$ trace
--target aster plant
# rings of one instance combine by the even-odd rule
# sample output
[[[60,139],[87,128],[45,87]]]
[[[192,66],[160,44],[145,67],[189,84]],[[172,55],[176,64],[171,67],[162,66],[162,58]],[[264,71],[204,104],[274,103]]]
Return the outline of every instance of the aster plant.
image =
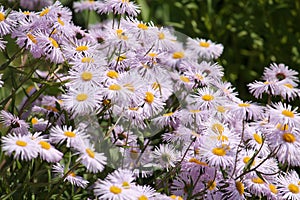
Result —
[[[128,0],[96,1],[84,0],[73,3],[74,12],[93,12],[106,19],[94,24],[88,24],[86,29],[74,24],[71,10],[57,1],[15,1],[10,0],[8,5],[20,6],[20,11],[0,5],[0,47],[2,57],[0,69],[1,102],[0,121],[1,125],[0,188],[1,199],[97,199],[110,200],[233,199],[300,199],[299,175],[296,170],[300,165],[300,110],[292,104],[299,98],[298,73],[282,63],[273,63],[265,69],[262,79],[249,84],[249,90],[260,102],[242,100],[233,86],[224,79],[223,67],[216,62],[223,52],[223,45],[204,38],[193,38],[178,39],[180,34],[169,28],[159,27],[150,22],[144,22],[138,19],[140,8],[135,2]]]

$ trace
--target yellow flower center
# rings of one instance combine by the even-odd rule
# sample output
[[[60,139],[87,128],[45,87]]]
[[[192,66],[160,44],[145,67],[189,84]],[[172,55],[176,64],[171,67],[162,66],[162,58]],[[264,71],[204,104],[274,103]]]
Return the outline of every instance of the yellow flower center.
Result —
[[[261,184],[265,183],[264,180],[258,177],[253,178],[251,180],[252,182],[257,184]]]
[[[86,154],[87,153],[89,157],[94,158],[95,156],[94,150],[93,152],[91,149],[87,148],[86,150]]]
[[[110,188],[110,192],[114,194],[120,194],[122,191],[122,189],[116,186],[111,186]]]
[[[115,79],[119,77],[119,76],[118,72],[114,71],[115,70],[112,70],[108,71],[106,75],[110,78]]]
[[[146,92],[145,99],[146,102],[150,104],[154,101],[154,94],[150,92]]]
[[[157,53],[151,52],[147,54],[149,55],[147,56],[153,57],[151,58],[157,57]]]
[[[58,17],[58,19],[57,20],[60,25],[64,26],[64,22]]]
[[[82,63],[91,63],[89,62],[93,63],[94,61],[94,59],[90,57],[83,57],[81,60]]]
[[[202,47],[208,48],[210,45],[208,42],[201,42],[198,44]]]
[[[282,113],[284,115],[287,117],[292,118],[294,118],[294,113],[288,110],[283,110]]]
[[[242,182],[238,181],[235,183],[236,188],[241,196],[242,195],[244,194],[244,184]]]
[[[50,36],[49,39],[52,44],[55,48],[58,48],[59,46],[57,42],[55,42],[57,41],[52,38]]]
[[[44,9],[40,14],[40,16],[43,16],[49,13],[50,9],[48,8]]]
[[[263,83],[266,85],[270,84],[270,82],[266,81]]]
[[[148,200],[148,198],[144,195],[140,195],[142,196],[138,197],[138,200]]]
[[[81,74],[81,76],[82,80],[86,81],[90,81],[91,80],[93,76],[91,72],[85,71]]]
[[[223,106],[217,106],[217,108],[216,108],[218,112],[223,113],[227,112],[226,111],[225,107]]]
[[[121,90],[121,86],[117,84],[113,84],[111,85],[110,85],[108,89],[111,90],[112,90],[116,91]]]
[[[292,84],[287,83],[283,85],[287,87],[289,88],[292,89],[294,88]]]
[[[288,185],[288,187],[289,191],[295,194],[298,194],[299,192],[299,187],[296,185],[291,183],[291,184]]]
[[[223,148],[217,147],[212,149],[212,153],[218,156],[225,156],[226,154],[226,150]]]
[[[140,23],[139,23],[137,27],[143,30],[147,30],[148,28],[148,26],[144,24]]]
[[[33,125],[38,123],[38,119],[34,117],[34,118],[31,119],[31,122]]]
[[[273,194],[277,194],[278,192],[278,190],[277,190],[275,185],[271,184],[269,184],[269,188],[270,190]]]
[[[64,134],[65,136],[70,137],[71,137],[71,138],[76,136],[76,134],[74,132],[70,131],[65,131]]]
[[[172,112],[167,113],[163,114],[164,117],[168,117],[173,115],[175,113]]]
[[[127,182],[125,180],[122,184],[122,187],[127,188],[131,187],[129,186],[131,185]]]
[[[163,40],[165,37],[164,33],[162,32],[161,31],[158,35],[159,40]]]
[[[49,150],[51,147],[51,146],[48,142],[44,141],[40,141],[39,143],[43,149]]]
[[[262,144],[262,137],[256,133],[254,133],[253,136],[254,140],[259,144]]]
[[[16,143],[16,145],[23,147],[27,146],[27,142],[21,140],[17,140]]]
[[[31,34],[29,33],[28,32],[27,36],[35,45],[37,42],[36,38]]]
[[[196,164],[204,166],[208,166],[208,164],[204,162],[202,162],[195,158],[191,158],[190,157],[189,162],[196,163]]]
[[[203,76],[199,74],[195,74],[195,78],[198,80],[202,81],[204,78]]]
[[[88,97],[88,95],[84,93],[80,93],[82,94],[78,94],[76,98],[77,101],[85,101]]]
[[[240,107],[250,107],[250,104],[248,103],[241,103],[237,105]]]
[[[296,137],[291,133],[284,133],[282,136],[283,140],[286,142],[290,143],[294,143],[296,141]]]
[[[217,140],[224,142],[224,141],[228,141],[228,137],[224,135],[219,135],[217,138]]]
[[[183,198],[179,196],[173,195],[171,195],[170,198],[172,199],[183,200]]]
[[[196,113],[202,112],[199,110],[195,110],[197,109],[193,110],[193,109],[188,111],[195,114]]]
[[[180,80],[187,83],[191,81],[190,80],[188,77],[184,76],[180,76]]]
[[[180,59],[184,57],[184,53],[182,52],[174,52],[172,57],[175,59]]]
[[[24,11],[23,14],[26,15],[30,15],[32,13],[29,11]]]
[[[126,59],[127,58],[126,55],[121,55],[117,57],[116,60],[117,61],[122,61]]]
[[[278,123],[276,127],[278,129],[282,131],[287,131],[289,128],[288,124],[281,125],[283,124]]]
[[[83,46],[79,46],[74,50],[79,51],[82,52],[80,51],[84,51],[88,50],[88,46],[82,45]]]
[[[211,129],[216,133],[222,134],[224,131],[224,126],[222,124],[218,123],[214,123],[211,128]]]
[[[216,187],[216,182],[212,180],[208,181],[208,189],[210,190],[214,190]]]
[[[249,162],[251,158],[248,156],[247,156],[243,158],[243,162],[246,164]],[[254,159],[251,165],[251,166],[255,165],[255,161]]]
[[[202,96],[202,100],[206,101],[210,101],[214,99],[214,96],[210,95],[211,94],[206,94]]]

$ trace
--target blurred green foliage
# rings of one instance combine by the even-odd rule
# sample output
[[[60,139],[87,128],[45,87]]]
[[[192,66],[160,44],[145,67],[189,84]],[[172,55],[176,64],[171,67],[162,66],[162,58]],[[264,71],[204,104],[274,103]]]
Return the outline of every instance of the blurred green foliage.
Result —
[[[250,100],[250,97],[246,84],[260,78],[265,67],[269,66],[271,62],[283,63],[296,70],[300,70],[300,58],[299,54],[300,50],[300,0],[240,0],[236,1],[232,0],[183,0],[179,1],[169,0],[137,0],[142,9],[142,19],[145,21],[152,21],[156,24],[173,27],[178,31],[192,37],[205,38],[224,45],[224,51],[220,59],[218,60],[225,69],[225,78],[236,86],[241,98]]]

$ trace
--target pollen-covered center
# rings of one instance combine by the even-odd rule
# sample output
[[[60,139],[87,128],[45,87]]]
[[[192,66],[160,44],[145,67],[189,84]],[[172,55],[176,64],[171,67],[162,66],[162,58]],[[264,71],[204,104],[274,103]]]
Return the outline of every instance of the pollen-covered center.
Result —
[[[148,28],[148,26],[144,24],[140,23],[136,26],[139,28],[143,30],[147,30]]]
[[[115,79],[119,77],[119,76],[118,72],[114,71],[115,70],[112,70],[108,71],[106,75],[110,78]]]
[[[36,36],[31,35],[33,34],[28,33],[27,36],[35,45],[37,42],[37,41],[35,37]]]
[[[252,178],[251,180],[253,183],[260,184],[264,184],[265,183],[264,180],[258,177],[254,177],[256,178]]]
[[[214,99],[214,96],[209,94],[206,94],[202,96],[202,100],[206,101],[210,101]]]
[[[116,91],[121,90],[121,86],[117,84],[113,84],[111,85],[110,85],[108,89],[111,90],[112,90]]]
[[[48,8],[44,9],[40,14],[40,16],[43,16],[49,13],[50,9]]]
[[[282,113],[283,115],[290,118],[294,118],[294,113],[292,111],[288,110],[283,110]]]
[[[65,131],[64,134],[65,136],[70,137],[71,137],[71,138],[76,136],[76,134],[74,132],[70,131]]]
[[[244,193],[244,184],[242,182],[238,181],[235,183],[236,188],[240,195],[243,195]]]
[[[180,80],[186,83],[190,82],[190,79],[188,77],[184,76],[180,76]]]
[[[5,19],[5,14],[1,12],[0,13],[0,21],[4,21]]]
[[[87,148],[86,150],[86,154],[87,153],[89,157],[94,158],[95,156],[94,150],[93,152],[91,149]]]
[[[92,79],[93,75],[91,72],[85,71],[83,72],[82,72],[81,76],[82,80],[86,81],[90,81]]]
[[[254,133],[253,136],[254,140],[259,144],[262,144],[262,137],[256,133]]]
[[[218,123],[214,123],[211,128],[211,129],[216,133],[222,134],[224,131],[224,126],[222,124]]]
[[[248,156],[247,156],[243,158],[243,162],[246,164],[249,162],[251,158]],[[255,161],[254,159],[251,165],[251,166],[255,165]]]
[[[223,148],[217,147],[212,149],[212,153],[218,156],[225,156],[226,154],[226,150]]]
[[[159,40],[163,40],[165,37],[164,33],[160,32],[158,35]]]
[[[119,187],[115,186],[111,186],[110,188],[110,192],[114,194],[120,194],[122,191],[123,190]]]
[[[49,150],[51,147],[51,146],[48,142],[44,141],[40,141],[39,143],[43,149]]]
[[[144,195],[140,195],[142,196],[138,197],[138,200],[148,200],[148,198]]]
[[[27,142],[21,140],[17,140],[16,143],[16,145],[23,147],[27,146]]]
[[[295,194],[298,194],[299,192],[299,187],[296,185],[291,183],[291,184],[288,185],[288,187],[289,191]]]
[[[155,98],[153,93],[149,92],[146,92],[145,99],[146,102],[151,104],[154,100],[154,98]]]
[[[250,104],[248,103],[241,103],[237,105],[240,107],[250,107]]]
[[[180,59],[184,58],[184,53],[182,52],[174,52],[172,57],[175,59]]]
[[[207,42],[200,42],[199,45],[202,47],[207,48],[211,45]]]
[[[199,165],[206,166],[208,166],[208,164],[199,160],[195,158],[191,158],[190,157],[189,162],[195,163]]]
[[[76,49],[75,50],[80,52],[83,51],[87,51],[89,49],[88,46],[83,45],[81,46],[76,47]]]
[[[293,89],[294,88],[292,84],[287,83],[282,85],[286,86],[288,88]]]
[[[34,117],[31,119],[31,122],[33,125],[38,123],[38,119]]]
[[[81,60],[82,63],[93,63],[94,61],[94,59],[90,57],[83,57]]]
[[[76,100],[79,101],[85,101],[88,97],[88,95],[84,93],[80,93],[82,94],[78,94],[76,97]]]
[[[210,181],[209,180],[207,184],[208,186],[209,191],[210,190],[214,190],[215,189],[217,184],[216,183],[215,181],[211,180]]]
[[[56,40],[55,40],[51,37],[49,37],[49,39],[52,45],[56,48],[60,47],[59,46]]]
[[[296,137],[291,133],[285,133],[282,135],[282,139],[286,142],[290,143],[294,143],[296,141]]]
[[[273,194],[277,194],[278,192],[278,190],[277,190],[275,185],[271,184],[269,184],[269,188],[270,190]]]

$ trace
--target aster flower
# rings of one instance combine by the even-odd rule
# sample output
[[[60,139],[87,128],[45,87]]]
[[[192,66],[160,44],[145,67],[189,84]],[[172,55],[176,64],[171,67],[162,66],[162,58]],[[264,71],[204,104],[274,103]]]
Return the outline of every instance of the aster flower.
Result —
[[[238,180],[237,181],[233,179],[230,179],[226,181],[227,182],[223,184],[225,185],[223,186],[225,191],[223,195],[222,194],[223,199],[234,200],[243,200],[247,199],[245,197],[248,193],[244,190],[246,189],[244,183],[242,181]]]
[[[265,68],[263,75],[263,78],[266,80],[275,80],[280,81],[284,80],[285,81],[289,81],[293,83],[298,82],[299,82],[298,74],[295,70],[289,69],[289,67],[284,64],[280,63],[281,64],[272,63],[269,68]]]
[[[82,144],[74,147],[80,152],[80,157],[76,160],[79,161],[85,166],[86,166],[88,172],[96,173],[101,172],[104,168],[105,163],[106,165],[106,158],[103,153],[101,153],[95,152],[94,146],[90,144],[91,143],[87,140],[82,140]]]
[[[8,12],[8,11],[3,8],[5,7],[1,5],[0,8],[0,35],[1,37],[8,34],[12,31],[14,27],[13,27],[15,22],[14,21],[14,20],[10,18],[10,15],[7,16]]]
[[[257,176],[248,176],[244,181],[245,186],[249,192],[257,197],[262,197],[266,195],[269,191],[268,182],[265,181],[265,179],[263,179]]]
[[[278,85],[278,81],[271,80],[267,80],[265,81],[256,81],[253,83],[248,84],[249,89],[252,94],[257,98],[262,98],[263,93],[265,93],[273,96],[278,95],[278,93],[280,90]]]
[[[134,200],[156,200],[157,197],[156,197],[159,193],[156,192],[152,187],[145,185],[144,186],[136,185],[134,188],[135,192],[136,190],[138,194],[137,197],[138,198]]]
[[[115,14],[126,14],[130,16],[137,16],[140,11],[139,6],[135,5],[132,1],[128,0],[106,0],[102,6],[98,8],[98,12],[101,13],[107,13],[112,12]]]
[[[66,59],[72,59],[72,58],[77,56],[86,57],[95,55],[97,47],[97,44],[94,43],[90,41],[83,41],[75,39],[74,41],[70,42],[64,42],[62,49],[64,53]]]
[[[20,118],[10,113],[3,110],[0,113],[0,122],[4,124],[7,127],[11,129],[11,132],[15,132],[13,133],[24,135],[28,133],[28,130],[29,126],[24,120],[18,119]]]
[[[153,48],[154,50],[161,51],[169,51],[173,49],[174,48],[174,44],[176,44],[176,42],[177,38],[172,34],[170,29],[163,27],[161,27],[156,29],[156,39],[155,44]]]
[[[62,106],[75,115],[84,115],[90,113],[95,110],[99,103],[100,103],[101,97],[99,90],[95,90],[98,88],[94,88],[89,86],[84,86],[79,88],[75,88],[71,87],[68,92],[67,94],[63,94],[62,97],[62,102],[63,100]]]
[[[5,136],[2,136],[1,140],[2,146],[2,150],[8,155],[14,155],[14,159],[18,159],[28,161],[37,157],[39,152],[39,149],[37,144],[31,139],[29,135],[17,135],[13,133],[14,134],[9,134]]]
[[[100,180],[95,183],[95,184],[93,192],[98,198],[98,199],[105,200],[109,199],[110,200],[129,200],[137,198],[137,194],[138,195],[136,191],[129,189],[124,189],[122,185],[123,184],[116,184],[110,181],[106,180]]]
[[[269,122],[272,124],[277,125],[278,123],[282,124],[286,124],[293,127],[300,123],[300,114],[296,112],[298,108],[294,108],[292,111],[292,106],[287,104],[283,104],[282,102],[277,102],[279,103],[273,103],[271,106],[267,105],[267,111],[270,117]]]
[[[73,185],[75,185],[82,188],[86,188],[87,184],[88,186],[89,181],[85,180],[84,179],[84,178],[75,174],[74,172],[70,171],[67,169],[62,165],[60,163],[56,163],[56,164],[52,166],[52,169],[54,173],[58,174],[58,176],[63,177],[66,175],[64,174],[68,172],[68,174],[64,179],[64,181],[68,181],[69,182]]]
[[[228,105],[229,111],[228,111],[231,115],[235,116],[236,119],[245,120],[255,120],[261,117],[262,109],[262,107],[257,105],[257,104],[251,102],[247,102],[239,101],[239,102],[231,104]]]
[[[94,11],[98,10],[97,9],[102,7],[103,5],[103,3],[98,1],[90,0],[82,0],[78,2],[74,2],[73,5],[73,7],[76,13],[77,12],[81,12],[85,10]]]
[[[224,48],[222,44],[216,44],[210,40],[200,39],[198,38],[194,39],[188,38],[187,43],[187,49],[192,52],[195,52],[197,55],[206,60],[217,59],[222,53]]]
[[[63,126],[61,127],[57,125],[57,126],[51,128],[50,131],[50,141],[53,143],[59,144],[64,142],[65,140],[67,144],[65,145],[68,147],[79,148],[82,146],[77,146],[82,144],[82,140],[86,139],[88,137],[83,131],[78,129],[74,129],[71,127]]]
[[[280,90],[279,92],[281,96],[285,99],[289,101],[292,100],[294,100],[294,98],[299,97],[300,91],[298,88],[296,88],[298,85],[294,83],[292,83],[281,81],[279,85],[279,90]]]
[[[198,106],[199,109],[207,110],[215,108],[219,105],[222,105],[223,98],[222,98],[219,90],[215,91],[211,88],[209,87],[205,87],[197,90],[196,94],[191,95],[191,101],[192,105],[194,102],[196,106]]]
[[[300,193],[299,180],[300,180],[298,175],[296,171],[293,170],[289,172],[288,173],[279,175],[277,180],[277,184],[278,196],[284,199],[286,199],[295,200],[300,199]]]
[[[168,170],[171,167],[175,167],[175,162],[178,161],[180,154],[179,156],[179,152],[176,151],[175,148],[168,144],[160,144],[159,147],[156,147],[152,154],[153,158],[154,165],[156,165],[161,168]]]

